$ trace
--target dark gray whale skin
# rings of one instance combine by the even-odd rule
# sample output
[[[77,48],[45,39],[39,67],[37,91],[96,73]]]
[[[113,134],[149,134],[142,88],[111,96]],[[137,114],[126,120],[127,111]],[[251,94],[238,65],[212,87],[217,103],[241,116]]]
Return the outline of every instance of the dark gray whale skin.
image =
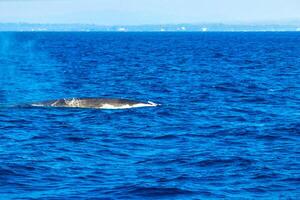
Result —
[[[115,107],[115,108],[130,107],[139,107],[156,106],[157,104],[151,102],[147,102],[147,103],[130,100],[124,99],[103,98],[69,98],[67,99],[61,99],[44,101],[28,104],[27,105],[27,106],[38,107],[67,107],[88,108],[102,108],[106,106]]]

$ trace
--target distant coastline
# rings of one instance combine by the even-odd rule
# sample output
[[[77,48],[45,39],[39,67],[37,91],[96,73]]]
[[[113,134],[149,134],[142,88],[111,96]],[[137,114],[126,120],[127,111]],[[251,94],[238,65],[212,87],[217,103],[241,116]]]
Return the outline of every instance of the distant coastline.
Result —
[[[220,23],[194,24],[173,24],[151,25],[140,25],[108,26],[88,24],[42,24],[20,23],[0,23],[0,31],[5,32],[3,31],[30,32],[64,32],[64,31],[68,32],[72,31],[79,32],[264,32],[295,31],[300,31],[300,21],[299,23],[289,24],[282,24],[278,25],[274,24],[224,24]]]

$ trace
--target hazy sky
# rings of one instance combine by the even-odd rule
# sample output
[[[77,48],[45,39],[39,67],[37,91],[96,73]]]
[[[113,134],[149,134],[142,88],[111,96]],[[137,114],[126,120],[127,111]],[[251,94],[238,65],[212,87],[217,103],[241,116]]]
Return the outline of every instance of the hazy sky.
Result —
[[[156,24],[171,23],[192,23],[215,22],[232,23],[255,22],[277,22],[295,20],[300,20],[300,0],[0,0],[0,22],[18,22],[41,23],[84,23],[108,25]]]

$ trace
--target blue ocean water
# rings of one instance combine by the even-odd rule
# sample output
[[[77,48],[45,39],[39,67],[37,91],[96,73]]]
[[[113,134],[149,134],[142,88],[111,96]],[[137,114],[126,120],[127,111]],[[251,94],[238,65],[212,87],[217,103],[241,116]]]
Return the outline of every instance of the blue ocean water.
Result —
[[[222,199],[300,199],[300,33],[0,33],[0,199]],[[65,108],[19,108],[12,105],[67,97],[111,97],[154,102],[162,105],[157,107],[116,110],[108,110]]]

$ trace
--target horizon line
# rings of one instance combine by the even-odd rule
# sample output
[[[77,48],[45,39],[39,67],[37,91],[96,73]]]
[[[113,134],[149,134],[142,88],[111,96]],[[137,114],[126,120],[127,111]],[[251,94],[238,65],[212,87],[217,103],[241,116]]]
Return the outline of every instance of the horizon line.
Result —
[[[260,26],[267,26],[265,25],[272,26],[283,26],[281,25],[290,26],[300,26],[300,20],[288,20],[290,21],[274,22],[268,21],[262,22],[264,21],[257,22],[253,21],[245,22],[198,22],[192,23],[188,22],[168,23],[155,23],[135,24],[113,24],[107,25],[103,24],[91,23],[85,23],[69,22],[71,23],[65,22],[60,23],[54,22],[4,22],[0,22],[0,24],[17,24],[38,25],[79,25],[100,26],[110,27],[117,26],[154,26],[175,25],[224,25],[241,26],[245,25]]]

